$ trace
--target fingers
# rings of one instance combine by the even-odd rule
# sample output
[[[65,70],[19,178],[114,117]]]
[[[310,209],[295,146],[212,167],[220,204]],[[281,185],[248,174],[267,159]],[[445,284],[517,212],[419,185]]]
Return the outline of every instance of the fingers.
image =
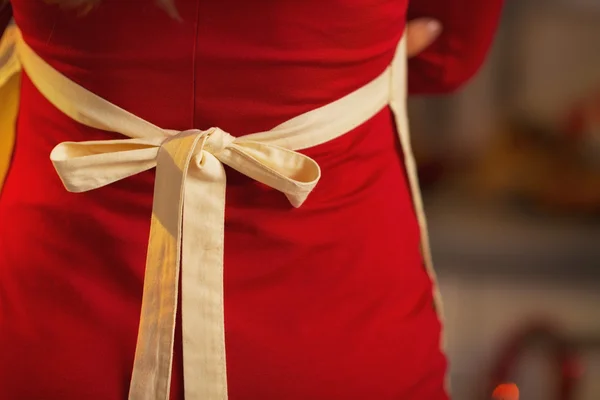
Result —
[[[440,34],[442,30],[442,26],[437,20],[426,18],[420,18],[418,19],[412,20],[407,23],[406,31],[407,39],[407,54],[409,58],[415,56],[427,48]]]

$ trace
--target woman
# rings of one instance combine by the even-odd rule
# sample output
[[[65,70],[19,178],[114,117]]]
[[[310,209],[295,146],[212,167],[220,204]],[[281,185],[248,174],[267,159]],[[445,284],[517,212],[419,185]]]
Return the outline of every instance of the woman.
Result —
[[[22,68],[16,147],[0,201],[0,398],[13,399],[126,399],[239,399],[448,399],[443,383],[447,365],[440,345],[440,322],[433,306],[432,278],[425,269],[419,227],[405,173],[415,182],[411,155],[405,161],[395,128],[408,148],[402,100],[402,46],[398,46],[406,18],[428,16],[441,20],[445,31],[438,41],[410,62],[410,93],[429,93],[453,90],[470,77],[481,64],[494,32],[501,2],[418,0],[371,0],[321,1],[162,0],[157,8],[150,1],[92,0],[11,0],[15,20],[21,32],[17,47]],[[386,103],[374,104],[382,93]]]

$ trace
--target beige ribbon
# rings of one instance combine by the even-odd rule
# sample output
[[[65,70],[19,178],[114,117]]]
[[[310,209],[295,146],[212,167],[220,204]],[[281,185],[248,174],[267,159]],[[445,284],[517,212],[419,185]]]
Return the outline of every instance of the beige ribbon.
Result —
[[[18,36],[16,41],[18,56],[29,77],[44,97],[69,117],[89,127],[120,133],[131,139],[61,143],[52,152],[50,157],[66,188],[73,193],[92,190],[152,168],[157,168],[139,333],[129,398],[135,400],[168,400],[170,386],[180,264],[182,281],[182,314],[185,397],[190,400],[227,400],[227,388],[224,331],[223,278],[224,218],[226,181],[224,164],[285,194],[294,208],[301,206],[320,178],[320,169],[315,161],[295,151],[327,142],[357,127],[390,103],[395,113],[416,209],[422,230],[425,262],[433,278],[423,212],[410,145],[405,108],[405,41],[401,40],[393,65],[365,86],[336,101],[292,119],[271,130],[237,138],[215,127],[205,131],[194,129],[182,132],[162,129],[112,104],[71,81],[47,64]]]
[[[168,399],[171,370],[180,261],[182,266],[182,315],[184,370],[186,374],[186,399],[225,399],[227,395],[223,306],[223,260],[226,175],[223,165],[227,165],[248,176],[285,194],[293,206],[300,207],[321,176],[319,167],[312,159],[281,147],[236,138],[217,128],[206,131],[192,130],[166,136],[162,141],[137,139],[59,144],[51,154],[51,159],[68,190],[75,192],[91,190],[156,166],[157,170],[140,325],[130,399]]]

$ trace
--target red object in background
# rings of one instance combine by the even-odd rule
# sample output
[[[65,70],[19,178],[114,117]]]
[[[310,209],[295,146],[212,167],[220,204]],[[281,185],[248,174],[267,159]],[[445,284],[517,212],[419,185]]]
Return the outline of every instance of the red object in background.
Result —
[[[574,143],[581,160],[589,167],[596,171],[600,172],[600,87],[579,101],[573,107],[567,117],[566,126],[567,137]]]
[[[573,400],[576,386],[580,380],[583,370],[580,358],[573,343],[566,339],[559,329],[548,323],[535,323],[527,326],[512,337],[501,351],[500,357],[494,366],[492,371],[489,389],[491,391],[498,385],[510,378],[516,367],[520,356],[531,346],[543,342],[548,344],[552,357],[554,369],[558,378],[549,380],[556,383],[556,396],[553,400]]]
[[[566,130],[568,137],[569,137],[575,140],[579,140],[583,137],[584,133],[585,122],[584,111],[582,106],[583,102],[578,102],[571,110],[568,114],[566,124]]]
[[[594,133],[595,127],[600,127],[600,88],[599,88],[580,100],[576,102],[569,112],[566,119],[566,131],[569,136],[577,140],[585,140],[587,136]]]
[[[516,384],[512,383],[505,383],[497,386],[492,394],[492,400],[519,400],[519,390]]]

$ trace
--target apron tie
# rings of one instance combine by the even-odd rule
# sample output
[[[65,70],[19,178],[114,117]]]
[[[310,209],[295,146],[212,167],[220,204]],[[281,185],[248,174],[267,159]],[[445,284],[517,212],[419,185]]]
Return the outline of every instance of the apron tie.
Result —
[[[61,143],[52,152],[50,157],[65,187],[72,192],[82,192],[95,189],[155,167],[157,171],[139,332],[130,395],[133,400],[168,399],[172,364],[175,322],[181,264],[183,349],[186,377],[193,378],[195,382],[185,381],[186,398],[227,399],[223,296],[223,261],[226,176],[224,165],[285,194],[293,207],[299,207],[320,179],[320,168],[314,160],[297,152],[274,145],[235,137],[216,127],[205,131],[194,129],[181,132],[165,131],[164,138],[132,139]]]

